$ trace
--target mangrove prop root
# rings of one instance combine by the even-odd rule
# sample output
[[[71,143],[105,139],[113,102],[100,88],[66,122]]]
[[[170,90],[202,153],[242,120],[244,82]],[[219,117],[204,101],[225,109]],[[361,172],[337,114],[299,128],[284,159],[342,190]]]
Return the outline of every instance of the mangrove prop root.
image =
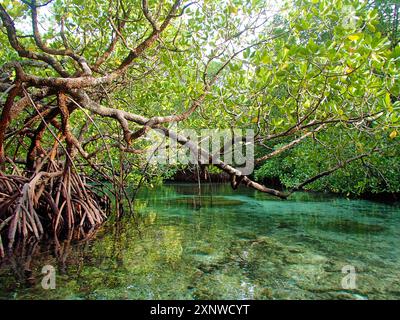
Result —
[[[108,198],[97,195],[84,181],[83,177],[70,169],[51,172],[40,171],[29,178],[21,175],[7,175],[0,173],[0,257],[4,257],[6,248],[11,249],[16,240],[33,237],[39,240],[44,233],[58,235],[68,232],[74,228],[90,230],[104,222],[106,218],[106,213],[109,209]]]

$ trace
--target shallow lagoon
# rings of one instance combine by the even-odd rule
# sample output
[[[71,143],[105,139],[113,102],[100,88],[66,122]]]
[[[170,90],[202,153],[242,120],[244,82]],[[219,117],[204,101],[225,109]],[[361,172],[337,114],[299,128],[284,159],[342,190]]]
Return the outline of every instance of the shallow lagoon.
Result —
[[[400,299],[400,206],[361,200],[352,200],[319,194],[297,193],[285,202],[243,187],[234,192],[228,185],[214,184],[202,185],[200,193],[197,184],[167,184],[152,190],[142,190],[136,202],[138,220],[127,216],[118,223],[107,222],[90,240],[72,243],[64,242],[57,250],[53,242],[31,245],[17,256],[1,264],[0,271],[0,298],[7,299]],[[56,290],[44,290],[41,286],[41,270],[44,265],[53,265],[56,269]],[[351,265],[356,269],[356,289],[342,288],[342,267]]]

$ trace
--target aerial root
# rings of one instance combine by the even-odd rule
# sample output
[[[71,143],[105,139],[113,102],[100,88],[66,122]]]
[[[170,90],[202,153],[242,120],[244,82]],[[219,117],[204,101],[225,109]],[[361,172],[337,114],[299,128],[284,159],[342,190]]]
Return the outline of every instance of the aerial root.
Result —
[[[13,247],[15,240],[33,237],[39,240],[44,233],[52,233],[57,236],[76,228],[90,230],[104,222],[109,206],[109,200],[107,196],[100,196],[92,191],[84,181],[84,177],[69,169],[50,172],[41,171],[28,178],[24,176],[0,174],[0,257],[5,257],[4,241],[10,250]]]

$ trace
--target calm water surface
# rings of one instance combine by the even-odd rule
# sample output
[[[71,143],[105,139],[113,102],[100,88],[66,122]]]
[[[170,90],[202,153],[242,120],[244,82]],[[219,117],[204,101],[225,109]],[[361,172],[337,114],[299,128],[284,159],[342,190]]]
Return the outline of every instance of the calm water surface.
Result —
[[[16,256],[3,261],[0,267],[0,298],[7,299],[390,299],[400,299],[400,206],[312,194],[298,193],[285,202],[245,188],[233,192],[228,185],[203,185],[200,195],[196,184],[168,184],[153,190],[143,190],[136,204],[139,220],[128,216],[116,224],[108,222],[88,241],[71,243],[65,242],[57,249],[54,243],[32,244]],[[41,286],[43,265],[53,265],[56,270],[56,290],[44,290]],[[344,266],[353,266],[356,272],[355,289],[342,288],[342,279],[347,275],[341,272]]]

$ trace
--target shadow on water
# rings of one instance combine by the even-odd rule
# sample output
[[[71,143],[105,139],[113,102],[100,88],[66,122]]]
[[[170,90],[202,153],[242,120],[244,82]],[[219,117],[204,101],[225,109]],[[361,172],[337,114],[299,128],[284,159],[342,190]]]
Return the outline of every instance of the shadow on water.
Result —
[[[366,299],[400,298],[400,207],[362,200],[351,200],[330,196],[299,193],[286,202],[244,188],[234,191],[227,185],[203,185],[200,193],[196,184],[167,184],[156,189],[141,190],[136,203],[136,209],[140,216],[139,222],[127,216],[116,222],[110,221],[92,234],[90,239],[79,241],[70,239],[59,243],[49,240],[21,245],[18,252],[4,260],[0,266],[0,298],[7,299]],[[43,278],[42,269],[46,265],[54,266],[56,273],[56,289],[44,290],[41,284]],[[354,266],[357,276],[355,289],[342,288],[342,267]]]

